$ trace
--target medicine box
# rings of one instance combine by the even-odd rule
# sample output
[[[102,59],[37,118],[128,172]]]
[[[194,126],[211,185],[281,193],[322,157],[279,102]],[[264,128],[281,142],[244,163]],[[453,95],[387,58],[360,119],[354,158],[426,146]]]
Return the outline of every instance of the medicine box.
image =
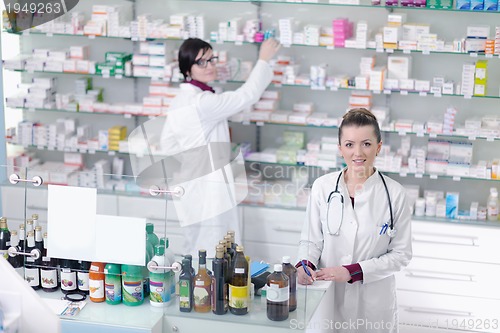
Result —
[[[426,8],[441,9],[449,9],[453,8],[453,0],[428,0],[426,6],[428,7]]]
[[[446,218],[454,219],[457,217],[458,209],[459,197],[459,193],[457,192],[448,192],[446,195]]]

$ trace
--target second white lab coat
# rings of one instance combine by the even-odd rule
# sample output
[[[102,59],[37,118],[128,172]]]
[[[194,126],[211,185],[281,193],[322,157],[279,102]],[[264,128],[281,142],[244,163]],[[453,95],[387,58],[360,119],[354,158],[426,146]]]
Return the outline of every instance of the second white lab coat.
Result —
[[[183,197],[174,201],[177,213],[182,221],[185,243],[185,252],[196,256],[198,249],[206,249],[209,257],[214,255],[215,246],[227,230],[236,230],[236,243],[241,244],[241,234],[239,226],[233,182],[233,174],[224,153],[218,155],[216,145],[230,142],[228,118],[257,102],[271,81],[273,75],[271,67],[267,62],[259,60],[245,83],[238,90],[215,94],[201,89],[189,83],[180,84],[181,93],[175,97],[167,114],[161,137],[162,152],[170,156],[175,155],[182,165],[179,178],[186,191]],[[220,194],[221,200],[213,200]],[[207,166],[210,170],[207,174]]]
[[[343,220],[337,236],[328,234],[326,214],[329,194],[333,191],[340,172],[331,173],[317,179],[313,185],[307,210],[307,216],[302,231],[298,258],[309,260],[318,268],[359,263],[363,271],[363,281],[352,283],[334,283],[334,304],[317,310],[323,312],[322,317],[335,321],[336,332],[397,332],[398,316],[394,273],[400,270],[408,264],[412,257],[411,238],[411,216],[406,200],[404,188],[398,183],[384,175],[391,199],[396,235],[392,238],[385,233],[379,234],[384,223],[390,223],[389,205],[385,188],[377,171],[366,180],[361,191],[356,193],[353,208],[343,174],[339,182],[339,190],[344,198]],[[335,233],[339,227],[331,221],[330,232]],[[329,214],[341,214],[340,210]]]

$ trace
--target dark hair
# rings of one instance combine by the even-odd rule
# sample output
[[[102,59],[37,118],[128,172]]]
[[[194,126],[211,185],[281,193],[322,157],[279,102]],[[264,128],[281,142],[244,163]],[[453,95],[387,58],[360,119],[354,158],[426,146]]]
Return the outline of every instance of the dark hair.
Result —
[[[377,138],[377,143],[381,142],[381,134],[378,122],[375,116],[368,110],[364,108],[356,108],[348,111],[343,117],[342,123],[341,124],[338,133],[339,145],[341,141],[342,131],[343,127],[354,126],[358,127],[365,126],[373,126],[375,134]]]
[[[185,79],[188,77],[192,67],[196,61],[196,56],[197,57],[200,50],[203,50],[203,54],[213,47],[208,43],[200,39],[196,38],[189,38],[183,42],[179,50],[178,56],[179,68]]]

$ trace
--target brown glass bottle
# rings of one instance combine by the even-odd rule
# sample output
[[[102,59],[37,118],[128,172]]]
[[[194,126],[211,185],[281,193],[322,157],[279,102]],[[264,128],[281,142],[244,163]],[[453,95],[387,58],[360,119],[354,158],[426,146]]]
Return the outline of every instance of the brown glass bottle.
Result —
[[[212,280],[212,311],[214,314],[221,315],[226,313],[228,309],[227,294],[227,285],[225,275],[225,271],[227,268],[227,261],[224,257],[225,245],[216,245],[216,257],[212,264],[213,273]]]
[[[238,246],[236,249],[236,253],[233,261],[232,276],[229,286],[229,308],[231,313],[238,315],[245,315],[248,311],[248,279],[249,269],[248,262],[245,257],[242,246]]]
[[[194,308],[195,312],[199,312],[203,313],[211,311],[211,277],[208,275],[206,265],[206,250],[202,249],[204,250],[199,250],[199,265],[198,272],[194,279],[194,287],[193,291],[194,301]]]
[[[282,321],[287,319],[289,315],[289,288],[288,277],[282,271],[282,264],[274,264],[274,272],[267,277],[267,288],[266,292],[267,302],[267,318],[274,321]]]
[[[224,236],[224,238],[226,242],[227,253],[228,253],[231,259],[231,263],[232,262],[234,261],[234,257],[236,252],[235,251],[232,247],[231,236],[229,235]],[[232,267],[232,266],[233,265],[229,266]]]
[[[289,280],[289,312],[293,312],[297,307],[297,299],[296,295],[297,285],[297,270],[294,266],[290,264],[290,257],[285,255],[282,259],[283,267],[283,273],[286,274]]]

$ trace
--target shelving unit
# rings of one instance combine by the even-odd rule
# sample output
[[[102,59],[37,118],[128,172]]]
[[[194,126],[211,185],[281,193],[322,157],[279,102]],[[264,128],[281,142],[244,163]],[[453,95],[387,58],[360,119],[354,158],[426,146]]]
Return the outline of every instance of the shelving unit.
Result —
[[[361,49],[291,44],[283,46],[280,54],[289,55],[302,64],[302,72],[308,72],[309,66],[326,62],[329,74],[346,73],[357,75],[359,59],[363,56],[375,56],[377,63],[383,64],[388,56],[394,54],[412,57],[414,74],[421,79],[431,80],[435,76],[442,76],[459,84],[462,63],[488,59],[488,94],[484,96],[470,96],[402,90],[368,90],[328,86],[313,90],[310,85],[288,84],[271,84],[268,90],[278,90],[282,95],[279,108],[291,111],[293,103],[314,101],[316,110],[338,118],[346,109],[349,92],[369,92],[373,94],[374,105],[391,107],[391,118],[412,119],[425,121],[443,113],[447,106],[454,105],[459,111],[457,118],[460,122],[469,117],[497,114],[500,97],[500,56],[491,54],[373,48]],[[210,31],[217,30],[218,22],[235,17],[246,19],[262,18],[263,29],[275,29],[278,19],[294,16],[304,24],[312,23],[324,26],[331,25],[332,20],[339,17],[349,17],[355,21],[366,20],[372,29],[382,27],[388,12],[403,12],[408,14],[408,21],[428,22],[435,31],[447,41],[462,37],[468,24],[497,26],[500,12],[482,12],[405,7],[373,6],[369,4],[353,5],[331,4],[324,0],[317,2],[296,2],[261,0],[172,0],[161,2],[135,0],[134,5],[136,15],[152,12],[154,18],[168,19],[168,15],[183,12],[193,8],[205,14],[207,39]],[[244,223],[244,242],[250,256],[274,261],[284,255],[294,255],[301,225],[305,216],[304,208],[266,204],[242,203],[241,207]],[[441,250],[430,254],[418,243],[414,255],[419,265],[425,256],[429,266],[442,257],[459,262],[468,260],[453,255],[456,239],[449,241],[448,236],[463,239],[466,230],[472,238],[481,240],[471,249],[492,248],[493,240],[483,234],[497,235],[500,230],[500,223],[471,220],[446,219],[431,217],[413,217],[416,234],[435,234],[437,238],[426,240]],[[64,47],[69,43],[91,45],[91,59],[102,59],[105,51],[137,52],[139,41],[167,42],[168,50],[172,51],[180,46],[182,40],[174,38],[126,38],[46,33],[32,31],[19,34],[23,53],[34,47]],[[34,77],[56,76],[60,82],[60,89],[65,92],[72,86],[72,79],[92,76],[95,86],[104,88],[108,102],[139,102],[146,93],[150,77],[119,76],[115,77],[77,73],[19,71],[26,81]],[[499,180],[401,172],[385,172],[402,184],[417,184],[423,190],[460,191],[460,206],[465,207],[472,201],[486,202],[488,186],[498,187]],[[158,227],[173,234],[177,243],[182,243],[182,234],[175,227],[175,216],[164,217],[164,198],[153,198],[137,192],[99,190],[112,214],[128,216],[144,215],[145,209]],[[303,131],[308,139],[337,135],[338,127],[249,121],[241,123],[231,122],[233,142],[251,142],[255,151],[277,146],[276,141],[284,130]],[[53,109],[16,108],[5,112],[23,112],[25,119],[51,122],[60,117],[70,117],[101,130],[116,124],[127,126],[129,132],[155,116],[124,113],[77,112]],[[385,130],[383,134],[383,143],[397,149],[402,138],[411,137],[412,144],[423,145],[430,139],[471,141],[474,146],[474,160],[500,158],[500,137],[473,136]],[[425,311],[456,310],[447,300],[442,304],[437,290],[403,280],[407,289],[399,290],[404,308],[417,308],[428,300],[436,300],[437,308]],[[113,151],[65,150],[56,151],[46,146],[25,146],[27,150],[48,161],[60,159],[64,151],[84,153],[88,167],[98,159],[119,156],[128,160],[128,154]],[[259,43],[211,40],[214,49],[226,50],[233,56],[252,61],[256,60]],[[258,165],[264,168],[307,168],[309,175],[309,186],[319,174],[339,169],[247,160],[248,165]],[[43,189],[32,190],[28,198],[26,216],[46,206],[28,202],[39,196],[46,199]],[[483,263],[486,270],[497,271],[500,261],[490,255]],[[236,89],[244,81],[230,80],[214,84],[228,90]],[[402,323],[419,323],[422,319],[408,311],[402,317]],[[452,299],[466,304],[469,299],[457,287]],[[75,10],[89,12],[90,6],[98,0],[81,2]],[[13,193],[10,185],[3,185],[2,198]],[[424,298],[416,303],[410,299],[416,293],[421,293]],[[477,315],[488,314],[484,309],[473,309]],[[131,175],[131,168],[127,161],[124,174]],[[500,301],[496,299],[487,301],[497,305]],[[15,216],[14,221],[25,217]]]

